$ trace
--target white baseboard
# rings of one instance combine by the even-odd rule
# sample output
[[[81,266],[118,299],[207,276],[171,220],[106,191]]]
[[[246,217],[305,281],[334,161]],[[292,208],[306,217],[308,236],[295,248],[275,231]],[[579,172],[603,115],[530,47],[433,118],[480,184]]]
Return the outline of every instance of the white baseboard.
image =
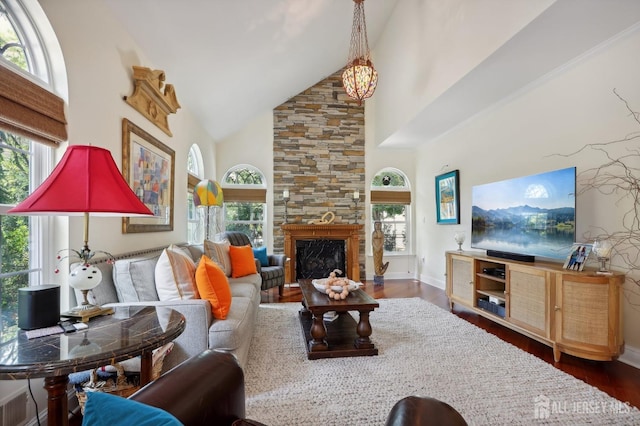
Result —
[[[410,274],[401,272],[389,272],[385,273],[384,278],[388,280],[393,280],[398,279],[411,280],[416,279],[416,277]],[[364,278],[369,282],[373,282],[375,276],[367,274],[368,275]]]
[[[619,361],[629,365],[636,368],[640,369],[640,349],[638,348],[627,345],[625,345],[625,350],[623,354],[618,358]]]
[[[446,284],[444,280],[429,276],[421,274],[420,277],[420,281],[423,283],[427,283],[432,286],[436,288],[438,288],[442,290],[445,290],[446,286]]]

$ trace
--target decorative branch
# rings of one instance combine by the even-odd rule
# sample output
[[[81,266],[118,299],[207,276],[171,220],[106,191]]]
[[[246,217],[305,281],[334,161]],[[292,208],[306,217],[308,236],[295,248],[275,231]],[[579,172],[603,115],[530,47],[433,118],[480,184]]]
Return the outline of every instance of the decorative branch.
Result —
[[[607,160],[602,165],[584,170],[578,173],[578,182],[580,186],[575,196],[579,196],[594,190],[606,196],[616,197],[613,204],[619,206],[626,202],[631,201],[631,206],[623,215],[621,229],[611,232],[598,226],[592,231],[588,231],[584,236],[587,240],[600,239],[606,239],[611,242],[612,248],[611,265],[616,269],[624,271],[626,275],[626,280],[636,285],[628,287],[629,293],[640,297],[640,168],[633,165],[640,165],[640,130],[626,135],[623,138],[606,142],[587,144],[578,150],[568,154],[557,154],[564,157],[572,157],[589,150],[598,151],[602,153]],[[624,98],[613,88],[614,95],[624,104],[631,118],[640,126],[640,112],[635,111]],[[640,302],[635,303],[627,297],[631,305],[640,306]]]

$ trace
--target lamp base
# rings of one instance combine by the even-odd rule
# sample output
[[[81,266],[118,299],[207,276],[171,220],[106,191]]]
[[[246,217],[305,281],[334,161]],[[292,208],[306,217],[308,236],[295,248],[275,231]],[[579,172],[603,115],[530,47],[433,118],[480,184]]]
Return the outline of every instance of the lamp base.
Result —
[[[69,311],[61,313],[59,316],[69,318],[74,318],[86,323],[93,317],[105,315],[109,315],[114,313],[114,308],[104,308],[94,305],[81,305],[76,307]]]

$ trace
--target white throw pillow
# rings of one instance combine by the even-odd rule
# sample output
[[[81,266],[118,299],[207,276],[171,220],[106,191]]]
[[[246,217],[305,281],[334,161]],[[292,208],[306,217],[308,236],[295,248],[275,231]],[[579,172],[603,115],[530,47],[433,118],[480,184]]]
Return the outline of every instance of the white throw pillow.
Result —
[[[213,242],[205,239],[204,244],[204,251],[207,256],[219,265],[227,277],[230,277],[232,272],[231,260],[229,252],[229,248],[230,244],[228,240],[224,240],[220,242]]]
[[[199,296],[195,282],[195,273],[196,267],[191,257],[186,255],[183,250],[177,250],[171,246],[162,252],[155,267],[155,282],[157,294],[160,301],[181,300],[199,298]]]

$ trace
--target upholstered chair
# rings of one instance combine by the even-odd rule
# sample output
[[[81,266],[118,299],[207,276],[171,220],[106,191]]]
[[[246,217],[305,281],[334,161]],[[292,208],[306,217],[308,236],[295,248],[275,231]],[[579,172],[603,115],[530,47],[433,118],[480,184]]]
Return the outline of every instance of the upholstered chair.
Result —
[[[426,425],[453,426],[467,426],[466,422],[459,412],[445,402],[429,397],[409,396],[398,401],[393,407],[386,421],[386,426],[413,426]]]
[[[286,256],[283,254],[267,254],[268,266],[260,265],[260,262],[256,262],[258,271],[262,278],[261,290],[267,290],[275,287],[279,287],[279,295],[282,296],[285,282],[285,270]],[[237,231],[227,231],[220,234],[218,238],[227,239],[231,245],[240,246],[251,245],[249,237],[244,233]]]

